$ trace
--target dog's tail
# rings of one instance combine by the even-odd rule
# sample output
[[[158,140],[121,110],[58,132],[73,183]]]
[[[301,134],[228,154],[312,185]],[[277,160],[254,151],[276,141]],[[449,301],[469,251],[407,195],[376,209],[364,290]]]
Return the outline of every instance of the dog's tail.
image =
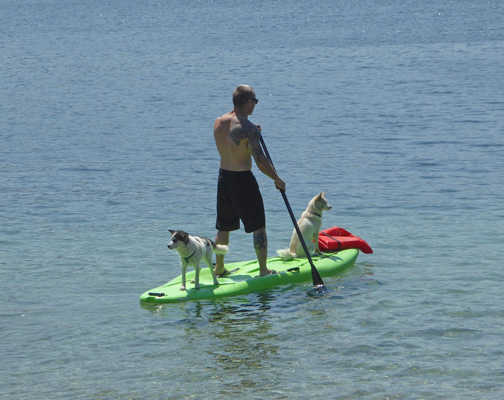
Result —
[[[212,243],[212,248],[214,253],[216,254],[223,255],[227,253],[229,251],[229,247],[226,245],[218,245],[213,242]]]
[[[292,253],[291,254],[290,249],[283,249],[281,250],[277,250],[277,254],[285,261],[287,261],[292,260],[295,256],[296,255]]]

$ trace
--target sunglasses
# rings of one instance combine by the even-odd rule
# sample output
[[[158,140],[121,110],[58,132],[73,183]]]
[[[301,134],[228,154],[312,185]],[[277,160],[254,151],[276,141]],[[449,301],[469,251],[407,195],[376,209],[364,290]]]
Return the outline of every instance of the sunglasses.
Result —
[[[250,98],[247,100],[252,100],[256,103],[254,104],[257,104],[259,100],[255,98]]]

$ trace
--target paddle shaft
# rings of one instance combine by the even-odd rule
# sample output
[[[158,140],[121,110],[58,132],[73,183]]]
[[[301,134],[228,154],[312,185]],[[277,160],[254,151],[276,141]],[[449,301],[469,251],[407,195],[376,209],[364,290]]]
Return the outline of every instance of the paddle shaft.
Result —
[[[325,286],[319,273],[314,264],[303,237],[293,212],[284,190],[280,190],[281,193],[297,234],[311,267],[312,277],[314,288],[317,290],[321,290],[325,291]],[[261,144],[266,155],[274,169],[274,165],[263,138],[261,134],[260,136]]]

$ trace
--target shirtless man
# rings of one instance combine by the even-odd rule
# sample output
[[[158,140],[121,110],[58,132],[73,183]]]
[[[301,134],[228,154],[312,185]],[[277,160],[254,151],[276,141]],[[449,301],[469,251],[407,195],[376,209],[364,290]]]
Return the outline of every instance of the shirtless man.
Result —
[[[248,116],[252,114],[258,101],[252,88],[247,85],[241,85],[236,88],[233,93],[234,110],[216,119],[214,126],[214,138],[221,158],[218,185],[216,234],[215,243],[228,245],[230,231],[240,229],[240,218],[247,233],[253,233],[253,241],[260,268],[260,276],[268,275],[275,272],[267,268],[267,240],[263,200],[256,180],[251,170],[253,157],[258,169],[273,180],[277,189],[285,191],[285,182],[280,179],[273,166],[265,155],[260,145],[260,128],[248,120]],[[229,272],[224,268],[224,255],[216,255],[216,265],[215,272],[217,276],[224,276]]]

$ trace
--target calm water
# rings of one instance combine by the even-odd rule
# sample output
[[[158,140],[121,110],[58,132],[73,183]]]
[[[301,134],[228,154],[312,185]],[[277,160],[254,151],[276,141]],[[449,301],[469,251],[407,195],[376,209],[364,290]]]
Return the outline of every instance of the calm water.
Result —
[[[0,399],[309,399],[501,399],[504,395],[504,281],[502,249],[504,242],[504,53],[503,2],[497,1],[188,1],[109,1],[1,0],[0,15]],[[264,137],[279,172],[288,185],[288,198],[298,216],[311,197],[324,189],[334,209],[324,215],[324,227],[339,225],[368,240],[376,253],[360,255],[355,267],[325,282],[330,292],[324,297],[309,297],[310,283],[219,301],[149,307],[139,304],[139,294],[180,274],[178,255],[167,251],[168,227],[213,237],[218,159],[211,132],[214,119],[231,108],[231,92],[238,83],[252,84],[260,101],[251,120],[262,125]],[[270,181],[256,170],[267,208],[270,255],[289,244],[292,226],[281,197]],[[229,261],[253,259],[252,238],[241,231],[232,234]]]

